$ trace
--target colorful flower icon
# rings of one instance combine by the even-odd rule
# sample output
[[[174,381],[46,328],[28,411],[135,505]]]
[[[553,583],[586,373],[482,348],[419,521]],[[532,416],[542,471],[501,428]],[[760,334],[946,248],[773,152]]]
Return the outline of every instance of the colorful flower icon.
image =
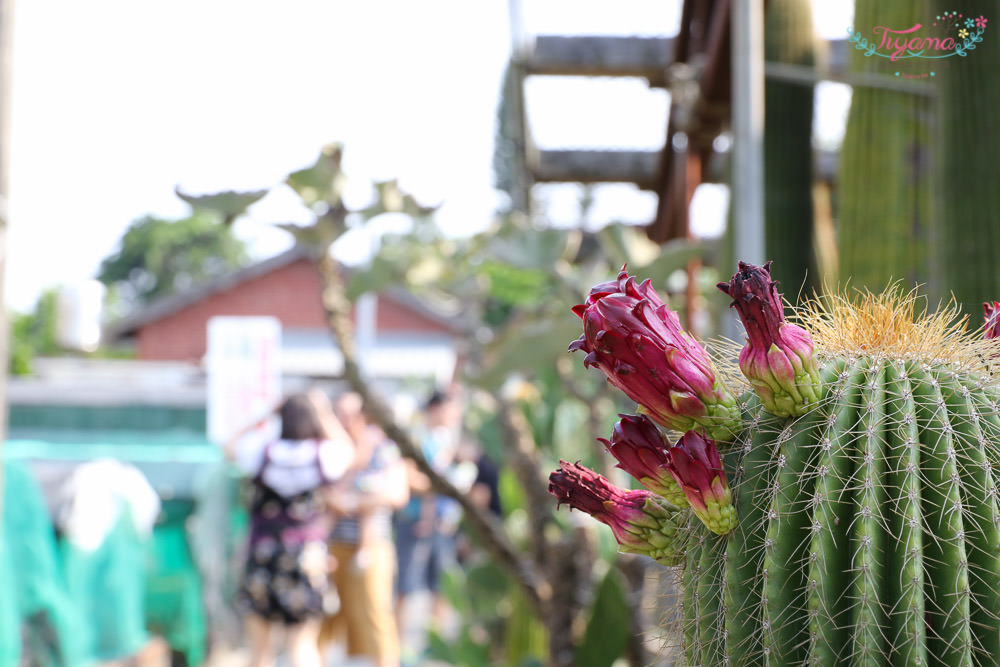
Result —
[[[963,28],[958,31],[958,35],[959,37],[964,39],[964,38],[968,37],[969,33],[966,29]]]
[[[968,28],[972,28],[975,24],[974,20],[970,17],[971,18],[966,18],[965,23],[965,27]]]
[[[986,28],[987,20],[984,16],[981,15],[975,19],[975,23],[978,28],[982,29]]]

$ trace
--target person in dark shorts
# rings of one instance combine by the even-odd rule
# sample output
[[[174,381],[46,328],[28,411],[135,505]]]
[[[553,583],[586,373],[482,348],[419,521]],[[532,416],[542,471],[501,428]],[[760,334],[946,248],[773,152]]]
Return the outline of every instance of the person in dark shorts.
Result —
[[[226,447],[228,454],[252,480],[252,498],[250,502],[250,530],[246,564],[236,600],[237,608],[246,615],[251,648],[251,667],[264,667],[272,663],[271,647],[274,633],[283,628],[286,651],[293,667],[321,667],[318,639],[320,623],[331,599],[329,580],[330,562],[325,542],[331,526],[323,495],[328,486],[346,472],[353,460],[353,448],[349,436],[336,420],[328,399],[320,392],[291,395],[277,410],[278,421],[267,418],[235,437]]]
[[[401,627],[411,595],[421,591],[430,591],[432,595],[430,624],[442,628],[450,611],[449,605],[439,589],[443,573],[456,565],[457,528],[461,517],[461,509],[457,501],[434,493],[426,476],[409,461],[408,473],[411,496],[409,503],[395,514],[394,523],[398,566],[397,595],[397,621]],[[471,477],[464,482],[454,477],[457,470],[455,463],[461,415],[458,400],[446,393],[435,390],[424,405],[424,420],[414,434],[424,457],[436,471],[450,480],[457,487],[467,490],[472,481]]]

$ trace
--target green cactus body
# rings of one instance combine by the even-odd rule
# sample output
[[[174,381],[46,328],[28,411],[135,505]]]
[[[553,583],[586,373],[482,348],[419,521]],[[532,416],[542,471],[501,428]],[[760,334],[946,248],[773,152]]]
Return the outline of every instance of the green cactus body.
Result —
[[[679,560],[680,609],[668,612],[688,665],[721,665],[990,666],[1000,665],[1000,511],[995,468],[1000,462],[1000,337],[987,339],[981,329],[970,330],[955,305],[918,313],[919,296],[892,287],[882,294],[829,295],[796,309],[797,325],[788,322],[768,264],[760,267],[742,262],[732,279],[717,286],[731,297],[748,335],[737,362],[750,385],[728,423],[734,438],[716,442],[695,429],[665,440],[671,444],[656,452],[658,438],[640,418],[625,416],[616,428],[615,457],[638,480],[659,478],[665,469],[685,493],[690,509],[675,508],[667,519],[618,536],[622,550],[649,554],[667,564]],[[564,462],[550,477],[550,490],[562,502],[589,512],[609,525],[637,523],[624,500],[662,492],[660,483],[645,492],[620,490],[582,466]],[[602,362],[611,382],[648,389],[636,354],[627,363],[610,355]],[[616,320],[631,317],[633,310],[618,309],[604,282],[590,293],[594,305],[608,297],[602,331],[618,331]],[[796,401],[785,408],[755,380],[772,376]],[[809,369],[810,396],[798,396],[797,364]],[[735,525],[712,520],[708,507],[736,515]],[[712,375],[727,383],[736,376],[732,365]],[[607,496],[604,504],[594,502],[598,490]],[[724,388],[727,398],[740,393]]]
[[[949,328],[925,351],[894,345],[847,351],[842,343],[820,352],[824,397],[809,413],[791,420],[768,414],[751,393],[743,398],[745,430],[725,451],[739,524],[731,534],[719,538],[692,520],[681,584],[684,628],[678,628],[687,664],[698,665],[996,665],[1000,659],[1000,520],[995,475],[1000,434],[996,382],[965,334]],[[902,338],[941,329],[934,325],[905,332]],[[967,346],[958,352],[947,352],[951,343]]]

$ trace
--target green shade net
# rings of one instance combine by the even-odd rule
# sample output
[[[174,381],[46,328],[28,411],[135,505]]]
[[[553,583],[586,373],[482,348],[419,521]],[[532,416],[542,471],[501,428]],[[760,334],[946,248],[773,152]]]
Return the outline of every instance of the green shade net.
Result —
[[[14,581],[19,589],[30,588],[30,595],[0,595],[0,667],[19,665],[22,628],[27,628],[32,662],[39,665],[83,665],[124,656],[142,647],[152,634],[161,636],[193,666],[204,662],[209,625],[204,604],[209,600],[214,625],[233,626],[237,621],[228,606],[234,539],[241,514],[234,511],[235,481],[218,448],[201,439],[174,433],[37,431],[6,442],[1,454],[12,471],[4,480],[4,502],[3,540],[0,544],[0,591],[8,591]],[[55,538],[43,495],[34,478],[37,466],[72,466],[102,456],[132,463],[142,471],[162,499],[162,509],[150,539],[141,539],[126,512],[97,550],[87,552]],[[235,635],[235,627],[216,628],[217,635]],[[34,563],[30,578],[19,562]],[[21,597],[42,601],[21,605]],[[32,554],[44,550],[44,558]]]
[[[0,597],[0,667],[19,665],[20,655],[20,613],[18,596],[8,593]],[[10,548],[10,538],[5,529],[0,537],[0,587],[6,591],[12,591],[15,579],[14,574],[15,567],[11,561]]]
[[[22,464],[12,461],[3,461],[3,517],[0,538],[0,632],[0,667],[18,665],[21,657],[22,629],[29,650],[38,665],[71,665],[86,664],[86,645],[87,627],[70,597],[60,568],[55,537],[44,497],[31,472]]]
[[[186,523],[196,507],[194,501],[172,500],[164,503],[152,540],[148,546],[145,599],[145,613],[147,628],[152,632],[165,638],[173,650],[183,654],[189,665],[202,664],[205,656],[205,616],[202,598],[203,593],[201,581],[192,553]]]
[[[62,541],[61,549],[68,592],[89,623],[88,653],[102,661],[125,657],[140,650],[149,640],[144,621],[145,571],[147,550],[145,542],[137,533],[129,512],[125,510],[121,514],[110,533],[96,549],[87,550],[76,547],[69,541]]]

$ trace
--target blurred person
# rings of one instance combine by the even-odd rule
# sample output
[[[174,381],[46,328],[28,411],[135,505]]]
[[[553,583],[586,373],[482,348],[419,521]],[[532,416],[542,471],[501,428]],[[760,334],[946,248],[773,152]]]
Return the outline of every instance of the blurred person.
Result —
[[[340,396],[335,406],[335,413],[351,437],[355,448],[354,464],[350,470],[350,478],[346,483],[333,488],[327,495],[331,508],[337,514],[341,514],[350,520],[337,531],[338,536],[357,535],[349,540],[353,546],[350,564],[355,572],[365,569],[372,556],[371,550],[378,544],[379,528],[370,494],[381,481],[378,475],[379,470],[371,470],[369,466],[380,461],[373,461],[377,443],[387,439],[379,427],[369,422],[362,409],[362,399],[358,393],[350,392]],[[388,450],[384,449],[377,453],[384,455]]]
[[[319,667],[322,663],[318,640],[322,616],[337,592],[329,588],[329,570],[336,565],[330,562],[325,544],[331,526],[322,491],[342,477],[353,462],[354,450],[348,434],[335,417],[328,398],[319,391],[290,395],[277,409],[232,438],[225,446],[226,453],[253,482],[253,495],[250,504],[250,530],[247,562],[236,600],[237,607],[247,615],[252,667],[265,667],[273,662],[272,648],[274,636],[283,630],[284,647],[294,667]]]
[[[455,476],[459,481],[463,491],[468,484],[467,495],[472,505],[491,514],[497,519],[503,518],[499,487],[500,468],[471,435],[465,434],[462,439],[456,457],[458,471]],[[458,563],[465,566],[477,552],[475,541],[466,531],[460,531],[457,536],[457,548],[456,555]]]
[[[329,502],[337,518],[330,540],[330,553],[342,566],[332,573],[333,582],[341,595],[342,604],[337,613],[324,620],[320,638],[321,644],[325,646],[338,636],[346,635],[346,650],[348,657],[363,656],[371,659],[377,667],[399,667],[400,649],[396,622],[393,612],[393,583],[396,566],[396,555],[392,538],[392,513],[406,504],[409,496],[405,469],[397,445],[386,437],[383,431],[365,417],[361,397],[354,393],[346,393],[336,401],[336,412],[352,437],[355,445],[355,462],[344,481],[328,494]]]
[[[479,508],[487,510],[496,517],[502,518],[503,514],[499,491],[500,469],[496,462],[488,455],[478,443],[471,439],[464,440],[459,455],[460,460],[471,462],[475,467],[475,475],[468,493],[471,503]]]
[[[411,463],[407,469],[412,500],[396,514],[396,545],[399,564],[397,618],[401,628],[411,594],[426,590],[432,594],[432,625],[442,628],[449,612],[449,604],[440,592],[441,574],[456,564],[457,529],[461,518],[461,509],[456,500],[431,492],[430,480]],[[435,390],[424,404],[424,423],[417,428],[417,441],[425,458],[434,469],[464,491],[468,491],[473,475],[464,474],[465,469],[456,466],[457,437],[461,418],[458,403],[451,395]]]

